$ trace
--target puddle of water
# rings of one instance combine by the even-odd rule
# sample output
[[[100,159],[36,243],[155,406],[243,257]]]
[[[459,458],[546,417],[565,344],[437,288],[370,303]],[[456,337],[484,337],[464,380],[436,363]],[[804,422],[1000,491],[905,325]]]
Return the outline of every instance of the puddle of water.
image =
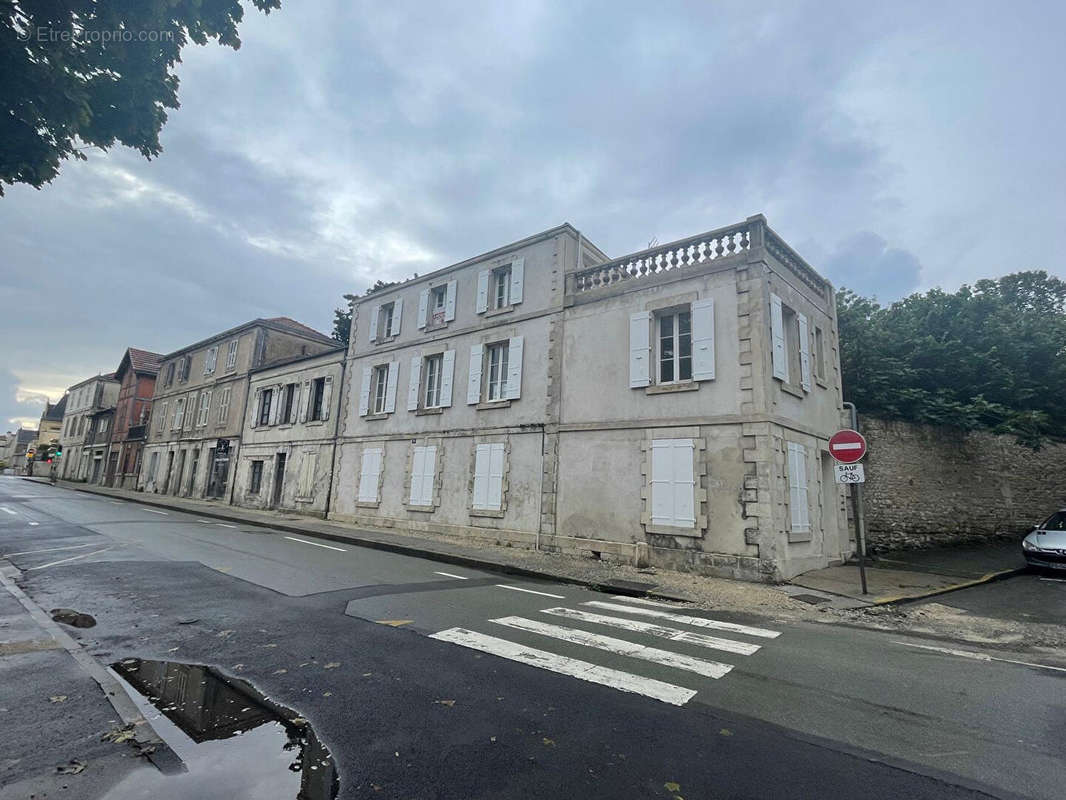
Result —
[[[182,761],[184,766],[165,775],[153,767],[132,772],[106,795],[113,800],[217,800],[333,800],[340,786],[329,750],[319,742],[312,728],[292,711],[267,700],[248,683],[223,676],[209,667],[173,662],[127,659],[112,665],[112,670],[158,734]]]

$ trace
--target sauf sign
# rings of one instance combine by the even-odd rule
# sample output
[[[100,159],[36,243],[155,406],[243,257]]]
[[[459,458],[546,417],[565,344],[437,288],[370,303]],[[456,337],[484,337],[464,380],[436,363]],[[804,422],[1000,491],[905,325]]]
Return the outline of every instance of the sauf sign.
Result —
[[[830,453],[837,462],[836,467],[836,482],[842,484],[856,484],[865,482],[863,465],[859,463],[865,454],[868,447],[863,436],[855,430],[849,429],[843,429],[834,434],[829,441],[828,449]]]

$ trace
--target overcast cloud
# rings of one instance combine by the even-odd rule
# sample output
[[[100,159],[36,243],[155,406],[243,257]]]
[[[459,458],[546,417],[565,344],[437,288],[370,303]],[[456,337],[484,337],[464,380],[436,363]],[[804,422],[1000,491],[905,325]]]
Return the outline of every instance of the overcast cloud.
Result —
[[[1060,39],[1066,16],[1060,3],[737,3],[364,3],[283,1],[283,10],[267,16],[248,10],[238,53],[216,46],[186,48],[180,69],[182,105],[162,131],[163,156],[151,163],[124,149],[65,166],[59,179],[41,191],[13,186],[0,202],[3,271],[0,275],[0,430],[39,417],[42,402],[87,376],[116,369],[126,345],[166,352],[257,316],[287,315],[327,332],[343,292],[362,292],[371,282],[432,270],[568,220],[613,257],[765,212],[771,225],[832,281],[887,302],[913,291],[1038,267],[1065,276],[1066,170],[1061,152],[1066,111],[1057,98],[1066,61]]]

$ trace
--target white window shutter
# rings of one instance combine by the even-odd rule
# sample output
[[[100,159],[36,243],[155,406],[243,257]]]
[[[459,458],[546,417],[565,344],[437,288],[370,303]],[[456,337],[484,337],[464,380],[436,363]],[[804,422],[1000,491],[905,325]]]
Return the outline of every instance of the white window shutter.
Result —
[[[695,484],[693,464],[694,442],[690,439],[653,440],[651,456],[652,465],[651,484],[651,520],[653,524],[687,528],[695,528]]]
[[[379,317],[380,306],[376,304],[371,309],[370,318],[369,341],[374,342],[376,341]]]
[[[810,531],[806,466],[806,449],[801,443],[787,442],[790,495],[790,518],[792,531],[798,533],[805,533]]]
[[[695,381],[711,380],[715,379],[715,323],[714,300],[709,298],[692,302],[692,376]]]
[[[444,318],[446,322],[454,320],[456,311],[457,280],[452,280],[447,283],[445,306],[445,314]]]
[[[523,356],[523,336],[510,337],[508,351],[508,372],[504,395],[504,399],[520,399]]]
[[[396,394],[397,388],[399,362],[393,361],[388,363],[388,374],[385,399],[385,413],[391,413],[395,411]]]
[[[478,275],[477,289],[476,310],[477,313],[484,313],[488,307],[488,287],[490,271],[486,270],[481,270]]]
[[[324,382],[322,408],[322,420],[329,420],[332,399],[333,385],[333,376],[326,376]]]
[[[397,298],[394,303],[392,322],[390,332],[390,336],[397,336],[400,334],[401,328],[403,304],[403,298]]]
[[[362,457],[360,480],[358,492],[358,499],[362,502],[377,502],[379,478],[381,472],[382,458],[382,448],[367,448],[363,450]]]
[[[370,367],[364,367],[362,375],[362,383],[360,391],[358,412],[360,416],[367,416],[369,409],[369,400],[372,378],[372,372]]]
[[[475,509],[488,509],[489,468],[491,459],[490,453],[491,445],[485,444],[479,444],[476,448],[473,493],[473,505]]]
[[[629,347],[630,351],[630,377],[629,384],[630,388],[646,387],[650,385],[650,356],[651,312],[637,312],[630,315]]]
[[[772,357],[772,376],[787,382],[789,378],[788,356],[786,351],[782,304],[781,298],[775,294],[771,294],[771,321]]]
[[[441,383],[440,402],[442,407],[448,407],[452,406],[453,384],[456,350],[448,350],[443,353]]]
[[[809,339],[808,322],[807,316],[799,312],[797,316],[799,336],[799,347],[801,374],[801,385],[803,390],[807,392],[811,392],[811,359]]]
[[[512,305],[521,303],[523,298],[524,274],[524,258],[516,258],[511,265],[511,276],[510,301]]]
[[[419,297],[419,304],[417,326],[420,329],[424,329],[427,324],[428,311],[429,293],[429,288],[421,290]]]
[[[425,447],[425,456],[423,466],[423,480],[422,484],[423,492],[422,500],[424,505],[432,505],[434,492],[435,480],[436,456],[437,448],[435,445]]]
[[[410,357],[410,374],[407,403],[407,409],[410,411],[417,411],[419,404],[420,375],[422,359],[420,355]]]
[[[272,402],[270,413],[270,424],[274,425],[278,424],[282,402],[282,398],[283,384],[273,385]]]
[[[468,404],[479,404],[481,397],[483,348],[481,344],[471,346],[470,353],[468,383]]]
[[[504,467],[504,443],[492,443],[490,447],[489,480],[488,493],[488,507],[497,511],[502,508],[502,483]]]
[[[409,503],[418,505],[422,505],[423,490],[422,486],[424,469],[424,464],[427,448],[416,446],[413,449],[411,473],[410,476],[410,486]]]
[[[300,391],[299,413],[298,418],[300,422],[305,422],[309,419],[312,381],[308,380],[303,382]]]

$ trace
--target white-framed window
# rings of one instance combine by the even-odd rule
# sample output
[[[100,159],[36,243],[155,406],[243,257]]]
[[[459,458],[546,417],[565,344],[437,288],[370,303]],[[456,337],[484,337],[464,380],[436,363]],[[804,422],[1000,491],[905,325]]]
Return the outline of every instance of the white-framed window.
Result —
[[[106,417],[101,417],[100,421],[98,433],[106,433],[108,429],[109,425],[109,419]]]
[[[203,427],[207,425],[209,416],[211,396],[213,394],[209,391],[204,391],[200,396],[199,407],[196,425],[199,427]]]
[[[163,401],[161,405],[158,420],[157,431],[160,432],[164,431],[168,410],[168,401]]]
[[[172,428],[175,430],[181,430],[185,416],[185,410],[186,398],[180,398],[175,401],[175,409]]]
[[[283,387],[281,395],[281,404],[279,420],[280,424],[287,424],[295,421],[296,402],[297,396],[297,383],[288,383]]]
[[[695,485],[694,456],[695,442],[691,439],[656,439],[651,442],[651,473],[650,480],[651,498],[650,518],[653,525],[692,529],[696,526],[695,509]]]
[[[511,271],[511,265],[492,269],[490,290],[491,306],[494,309],[501,309],[510,305]]]
[[[311,395],[309,399],[310,406],[309,417],[310,421],[320,421],[328,418],[327,383],[327,377],[320,377],[314,379],[311,384]]]
[[[797,381],[804,392],[811,391],[811,368],[810,335],[808,318],[783,302],[781,297],[775,294],[770,294],[770,317],[772,356],[772,376],[784,383],[795,385]]]
[[[176,362],[171,361],[167,366],[167,369],[165,378],[164,383],[165,386],[169,386],[173,383],[175,376],[176,366]]]
[[[205,356],[203,374],[208,375],[214,373],[217,363],[218,347],[217,345],[212,347],[206,352]]]
[[[437,450],[436,446],[417,446],[413,447],[409,500],[409,504],[420,506],[433,506],[435,479],[436,456]]]
[[[257,425],[262,426],[270,424],[274,392],[272,388],[265,388],[260,390],[260,397],[259,406],[257,414]]]
[[[312,498],[314,495],[314,483],[318,454],[314,451],[305,451],[301,462],[297,490],[298,496],[302,498]]]
[[[656,350],[657,384],[665,384],[692,381],[692,332],[690,311],[687,306],[684,310],[668,311],[655,316],[656,336]]]
[[[505,443],[488,443],[476,445],[472,506],[476,510],[498,511],[502,509],[503,481],[505,454]]]
[[[432,288],[429,293],[428,321],[431,326],[438,326],[444,323],[447,298],[447,285],[441,285]]]
[[[373,367],[371,392],[373,400],[372,409],[372,413],[377,414],[386,413],[387,403],[386,405],[388,383],[390,368],[390,364],[383,364]]]
[[[395,303],[387,303],[380,306],[378,318],[378,326],[377,337],[380,339],[388,337],[393,326],[393,320],[395,308]]]
[[[235,368],[237,359],[239,343],[239,339],[234,339],[228,343],[226,363],[226,369],[230,370]]]
[[[487,401],[504,400],[508,371],[509,341],[504,341],[488,345],[486,349],[487,362],[486,395]]]
[[[379,447],[366,447],[362,453],[360,477],[358,491],[358,501],[374,503],[379,501],[378,490],[382,468],[383,448]]]
[[[441,388],[443,372],[443,364],[444,354],[440,353],[425,357],[423,365],[423,385],[424,389],[423,398],[423,408],[436,408],[441,406]]]
[[[807,448],[800,443],[788,442],[787,447],[790,517],[792,533],[810,533],[809,504],[807,474]]]
[[[524,270],[524,259],[516,258],[511,263],[480,271],[478,277],[476,309],[477,313],[484,313],[489,310],[501,310],[521,303],[523,298]]]
[[[253,460],[250,465],[249,494],[253,494],[258,495],[261,490],[263,471],[263,460]]]
[[[228,386],[220,391],[217,421],[220,425],[227,421],[230,402],[231,390]]]

